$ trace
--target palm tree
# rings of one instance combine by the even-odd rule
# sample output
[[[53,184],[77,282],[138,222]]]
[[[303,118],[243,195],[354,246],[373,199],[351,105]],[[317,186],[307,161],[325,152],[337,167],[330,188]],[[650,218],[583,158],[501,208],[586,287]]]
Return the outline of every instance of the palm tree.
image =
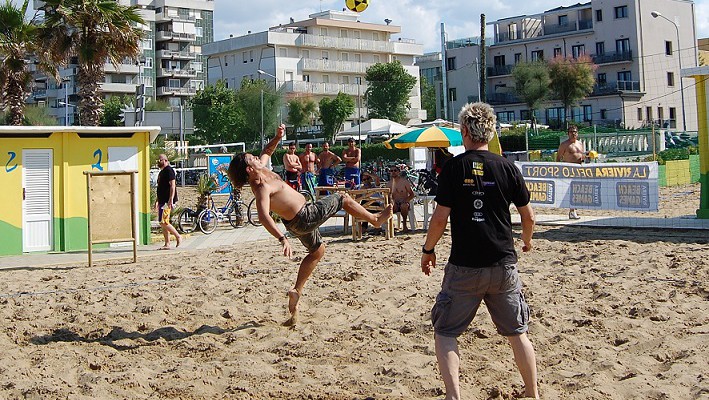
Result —
[[[0,92],[2,96],[0,100],[1,109],[6,107],[8,112],[7,122],[11,125],[19,125],[23,124],[25,101],[30,92],[29,86],[32,80],[32,74],[27,65],[27,60],[33,57],[37,60],[39,68],[51,75],[55,75],[56,70],[48,59],[45,51],[38,51],[41,47],[39,43],[39,26],[34,18],[29,21],[25,19],[26,12],[28,8],[29,0],[25,0],[20,8],[15,7],[10,0],[6,0],[4,4],[0,6]]]
[[[46,0],[41,8],[45,14],[45,28],[41,34],[55,62],[67,64],[70,57],[76,56],[78,60],[77,84],[79,85],[79,112],[85,125],[98,126],[101,120],[103,98],[100,92],[100,85],[104,80],[104,63],[109,62],[117,68],[125,58],[136,59],[141,53],[140,41],[144,35],[138,25],[146,23],[138,13],[138,6],[121,6],[117,0]]]

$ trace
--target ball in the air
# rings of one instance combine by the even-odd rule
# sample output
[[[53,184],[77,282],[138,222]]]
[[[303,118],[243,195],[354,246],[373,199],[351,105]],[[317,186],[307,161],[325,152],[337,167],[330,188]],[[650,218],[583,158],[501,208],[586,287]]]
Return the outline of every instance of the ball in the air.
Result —
[[[355,12],[362,12],[367,8],[369,4],[369,0],[345,0],[345,4],[348,9]]]

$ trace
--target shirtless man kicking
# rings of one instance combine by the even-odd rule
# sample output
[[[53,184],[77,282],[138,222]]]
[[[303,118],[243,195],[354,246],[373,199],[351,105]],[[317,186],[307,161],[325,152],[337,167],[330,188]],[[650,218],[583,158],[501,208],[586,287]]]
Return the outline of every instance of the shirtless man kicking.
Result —
[[[585,149],[583,143],[578,140],[578,128],[571,124],[568,128],[568,139],[560,144],[557,154],[556,161],[559,162],[575,163],[580,164],[584,162],[585,158]],[[569,214],[569,219],[581,219],[577,214],[575,209],[571,208]]]
[[[378,227],[385,223],[391,217],[392,211],[391,205],[378,215],[370,213],[348,195],[343,193],[334,193],[315,202],[306,204],[305,198],[289,186],[276,174],[264,167],[267,161],[272,155],[285,132],[285,125],[281,124],[277,131],[275,137],[269,142],[258,157],[247,153],[236,154],[230,164],[228,174],[233,186],[239,188],[248,183],[254,193],[259,218],[265,229],[282,243],[283,255],[291,258],[292,250],[289,240],[280,230],[268,211],[278,214],[291,236],[298,238],[308,251],[308,255],[304,257],[300,265],[295,285],[287,294],[289,299],[288,306],[291,317],[285,324],[295,325],[299,299],[302,294],[304,285],[325,253],[325,248],[318,227],[334,214],[341,209]]]
[[[410,202],[414,199],[415,195],[412,189],[410,182],[405,178],[400,175],[400,170],[398,166],[392,166],[389,171],[391,176],[391,179],[387,186],[391,189],[391,197],[393,205],[393,213],[400,212],[403,222],[403,232],[408,232],[409,230],[407,223],[410,207]]]

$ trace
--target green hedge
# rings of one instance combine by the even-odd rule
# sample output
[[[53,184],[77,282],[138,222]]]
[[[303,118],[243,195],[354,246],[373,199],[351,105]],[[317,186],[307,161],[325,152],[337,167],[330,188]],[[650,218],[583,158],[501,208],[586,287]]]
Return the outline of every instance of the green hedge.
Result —
[[[541,134],[533,136],[529,135],[529,150],[554,150],[558,149],[560,142],[560,138],[564,133],[553,132]],[[525,151],[525,140],[524,133],[521,134],[503,135],[500,139],[503,151]]]
[[[383,143],[377,143],[375,144],[364,144],[362,147],[362,161],[367,162],[376,161],[380,159],[387,161],[404,160],[408,160],[409,156],[409,149],[387,149]],[[281,166],[282,164],[283,155],[287,152],[287,149],[279,148],[274,153],[272,159],[273,166]],[[342,156],[343,151],[348,147],[346,146],[331,146],[330,150],[338,156]],[[254,154],[259,154],[261,150],[247,150]],[[301,147],[296,150],[296,154],[300,154],[304,151]],[[322,148],[313,148],[313,152],[320,153]]]

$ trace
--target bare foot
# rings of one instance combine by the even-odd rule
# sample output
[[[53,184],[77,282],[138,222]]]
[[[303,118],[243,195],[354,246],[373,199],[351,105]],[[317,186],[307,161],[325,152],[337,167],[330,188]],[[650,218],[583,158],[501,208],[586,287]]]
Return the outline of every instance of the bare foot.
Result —
[[[182,239],[182,238],[179,234],[176,238],[176,246],[175,246],[176,248],[180,246]]]
[[[405,226],[402,231],[403,233],[407,233],[411,231],[410,230],[409,228]],[[406,224],[405,222],[404,224]]]
[[[374,227],[378,228],[380,227],[387,221],[391,218],[392,214],[393,207],[390,203],[377,217],[377,219],[375,223],[373,223]]]
[[[287,292],[288,299],[289,297],[288,307],[290,314],[294,317],[298,310],[297,306],[299,301],[300,295],[297,291],[296,289],[292,289]]]
[[[160,250],[170,250],[170,246],[169,245],[165,245],[159,248],[157,249]]]

